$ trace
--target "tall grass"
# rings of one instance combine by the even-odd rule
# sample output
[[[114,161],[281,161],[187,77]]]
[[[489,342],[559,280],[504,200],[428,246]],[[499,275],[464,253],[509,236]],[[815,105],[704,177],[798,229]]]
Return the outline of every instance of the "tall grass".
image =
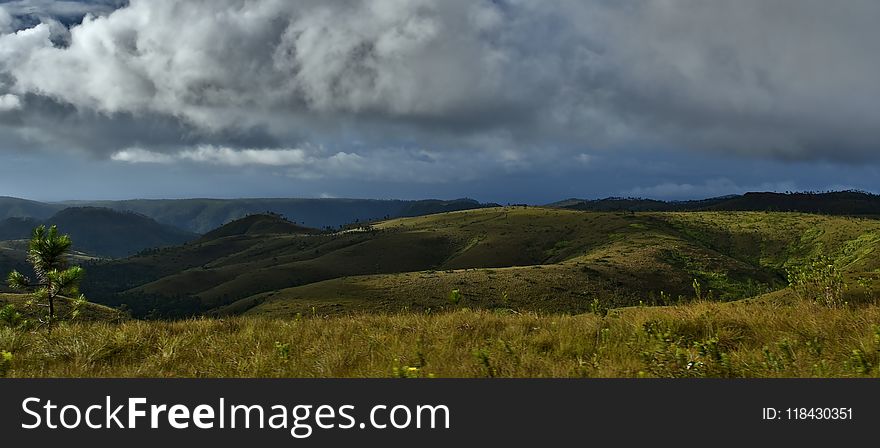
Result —
[[[84,322],[60,324],[52,334],[0,327],[0,350],[13,354],[5,375],[19,377],[548,377],[826,377],[877,376],[880,350],[880,305],[833,309],[809,303],[779,304],[747,302],[725,304],[702,302],[670,307],[639,307],[612,311],[607,315],[542,315],[463,310],[438,314],[413,313],[285,320],[260,318],[203,319],[173,322],[130,321],[119,323]]]

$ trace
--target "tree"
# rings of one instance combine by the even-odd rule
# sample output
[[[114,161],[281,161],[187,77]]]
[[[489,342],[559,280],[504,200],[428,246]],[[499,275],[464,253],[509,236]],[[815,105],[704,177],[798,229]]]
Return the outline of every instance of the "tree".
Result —
[[[53,226],[48,229],[42,225],[33,230],[28,250],[28,260],[32,265],[36,279],[33,281],[22,273],[14,271],[9,274],[7,281],[9,286],[13,289],[27,291],[33,294],[38,301],[45,301],[42,305],[49,308],[48,319],[44,322],[51,333],[53,322],[56,318],[55,307],[55,299],[59,297],[76,297],[71,314],[76,315],[78,307],[86,299],[79,292],[79,285],[84,273],[83,269],[77,266],[68,267],[67,254],[71,248],[72,242],[69,235],[59,235],[57,227]]]

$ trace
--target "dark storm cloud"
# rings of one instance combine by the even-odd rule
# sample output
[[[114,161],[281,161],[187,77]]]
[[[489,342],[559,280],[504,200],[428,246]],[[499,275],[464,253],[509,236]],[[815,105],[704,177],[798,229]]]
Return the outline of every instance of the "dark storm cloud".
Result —
[[[880,41],[880,3],[873,1],[768,0],[716,1],[692,0],[555,1],[391,0],[370,2],[302,0],[134,0],[126,7],[123,2],[58,2],[30,0],[0,3],[0,119],[8,146],[82,149],[122,162],[289,166],[286,175],[297,177],[396,177],[443,181],[445,169],[478,179],[485,172],[511,172],[588,165],[590,158],[638,148],[680,148],[707,154],[732,154],[759,159],[861,161],[878,159],[880,88],[876,42]],[[43,23],[23,28],[15,23],[22,17],[40,17]],[[52,20],[64,17],[68,27]]]

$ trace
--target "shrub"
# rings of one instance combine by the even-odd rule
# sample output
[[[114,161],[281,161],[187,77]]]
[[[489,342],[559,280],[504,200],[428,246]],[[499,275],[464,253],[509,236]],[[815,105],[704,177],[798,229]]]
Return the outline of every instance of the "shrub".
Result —
[[[449,298],[449,302],[454,306],[459,304],[461,300],[462,295],[460,290],[459,289],[455,289],[450,292]]]
[[[668,324],[658,321],[649,321],[643,325],[642,332],[648,338],[649,348],[641,353],[641,357],[648,373],[658,377],[671,378],[729,377],[738,376],[728,354],[723,350],[717,337],[711,337],[688,344],[685,336],[676,333]]]
[[[800,299],[813,301],[828,307],[836,308],[845,304],[843,294],[846,287],[842,274],[836,267],[834,261],[827,257],[821,256],[804,265],[787,269],[787,278],[790,286],[794,292]]]
[[[0,325],[11,327],[18,327],[22,323],[23,319],[20,313],[16,309],[13,305],[9,304],[2,308],[0,308]]]

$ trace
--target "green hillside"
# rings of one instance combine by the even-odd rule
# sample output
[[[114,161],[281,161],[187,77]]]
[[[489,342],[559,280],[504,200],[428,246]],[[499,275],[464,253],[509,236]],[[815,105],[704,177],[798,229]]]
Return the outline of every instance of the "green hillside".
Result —
[[[229,307],[227,311],[269,315],[305,314],[314,309],[322,313],[377,309],[386,310],[443,308],[451,291],[459,289],[463,303],[473,307],[522,309],[546,312],[586,312],[597,306],[611,308],[642,303],[667,304],[692,297],[694,278],[717,300],[735,300],[758,295],[786,286],[785,269],[822,253],[838,260],[839,268],[853,278],[873,278],[880,264],[880,221],[795,214],[743,212],[739,213],[654,213],[636,214],[568,213],[551,210],[519,208],[398,220],[381,224],[378,228],[412,232],[446,232],[468,242],[436,270],[415,273],[341,278],[253,296]]]
[[[254,226],[272,229],[280,218],[269,215],[230,224],[210,236],[186,245],[151,252],[124,260],[90,265],[84,289],[93,299],[112,305],[126,304],[138,315],[189,315],[202,313],[291,315],[312,313],[335,314],[356,311],[387,311],[440,309],[448,304],[451,292],[458,289],[462,304],[472,307],[574,313],[646,303],[663,304],[692,299],[694,279],[714,300],[735,300],[759,295],[786,286],[785,267],[802,264],[818,253],[833,257],[850,278],[871,277],[880,267],[877,254],[880,220],[769,212],[630,213],[596,213],[544,208],[500,207],[391,220],[346,232],[305,234],[283,226],[275,232],[249,232]]]

